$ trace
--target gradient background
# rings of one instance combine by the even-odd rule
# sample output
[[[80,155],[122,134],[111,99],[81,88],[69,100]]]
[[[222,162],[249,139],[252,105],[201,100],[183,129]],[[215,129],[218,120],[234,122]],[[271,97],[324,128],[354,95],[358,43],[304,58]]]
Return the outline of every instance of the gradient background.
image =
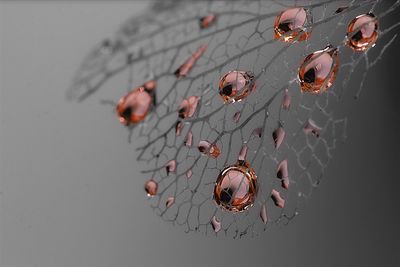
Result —
[[[76,1],[42,2],[0,1],[0,73],[1,89],[0,101],[0,267],[61,267],[190,266],[400,266],[400,199],[398,195],[400,174],[399,136],[400,94],[397,80],[400,40],[396,39],[377,66],[371,71],[359,100],[355,101],[348,96],[346,106],[349,120],[347,141],[337,149],[323,181],[304,211],[289,225],[261,234],[259,238],[238,240],[222,237],[216,238],[192,233],[187,235],[180,229],[160,220],[148,206],[143,190],[143,178],[133,173],[135,151],[120,140],[126,140],[126,132],[121,129],[114,130],[113,114],[94,100],[81,104],[65,102],[65,91],[79,64],[92,45],[113,33],[123,21],[131,15],[143,12],[146,2],[92,2]],[[399,12],[391,17],[398,20]],[[354,86],[358,77],[353,77]],[[120,157],[121,152],[128,156]]]

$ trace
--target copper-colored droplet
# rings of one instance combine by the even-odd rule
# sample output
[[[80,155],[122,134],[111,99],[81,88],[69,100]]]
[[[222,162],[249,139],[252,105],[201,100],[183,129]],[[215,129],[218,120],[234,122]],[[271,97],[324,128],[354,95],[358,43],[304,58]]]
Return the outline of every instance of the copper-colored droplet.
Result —
[[[212,227],[215,233],[219,232],[221,229],[221,222],[215,217],[217,216],[213,216],[211,222]]]
[[[176,170],[176,165],[177,165],[175,160],[172,160],[168,162],[165,167],[166,169],[167,175],[169,175],[169,173],[177,171]]]
[[[199,19],[200,28],[203,29],[210,27],[211,25],[215,23],[216,19],[216,15],[214,14],[210,14],[208,15],[203,17]]]
[[[192,146],[193,136],[192,132],[190,131],[189,131],[186,136],[184,141],[184,145],[188,147],[191,147]]]
[[[220,149],[215,145],[217,144],[212,144],[207,141],[201,140],[198,145],[198,150],[203,154],[211,156],[213,158],[217,158],[220,154]]]
[[[191,96],[183,100],[179,107],[178,113],[180,118],[182,118],[183,119],[192,117],[196,111],[200,97],[196,96]]]
[[[291,97],[289,93],[288,89],[285,89],[283,98],[282,103],[282,108],[286,110],[288,110],[290,108],[291,102]]]
[[[263,223],[266,224],[268,221],[266,206],[267,205],[263,204],[260,210],[260,217]]]
[[[232,212],[239,212],[247,209],[252,206],[256,198],[257,192],[258,190],[257,177],[251,166],[246,162],[242,162],[238,161],[235,165],[229,166],[222,170],[218,177],[215,185],[213,198],[217,205],[226,210]]]
[[[233,117],[234,122],[237,123],[238,123],[240,119],[241,113],[242,112],[239,111],[235,112],[235,113]]]
[[[152,91],[156,88],[157,84],[155,80],[150,80],[143,84],[143,87],[146,88],[144,89],[148,91]]]
[[[165,203],[166,207],[167,208],[171,207],[174,203],[175,202],[175,198],[173,197],[168,197]]]
[[[285,202],[285,200],[281,197],[280,192],[274,189],[273,189],[271,193],[271,197],[275,205],[280,208],[284,208]]]
[[[189,178],[191,178],[193,174],[192,170],[190,168],[186,173],[186,177]]]
[[[333,46],[328,45],[325,49],[316,51],[305,58],[299,69],[298,76],[299,81],[302,92],[321,93],[326,91],[333,83],[336,77],[339,67],[339,60],[338,53],[337,49],[332,47]]]
[[[279,13],[275,20],[274,27],[274,31],[275,33],[274,38],[285,42],[302,41],[306,40],[309,38],[311,31],[307,26],[311,21],[312,19],[311,17],[304,8],[300,7],[290,8],[286,10]]]
[[[149,179],[145,184],[144,188],[147,194],[147,196],[151,197],[156,195],[157,194],[158,186],[157,181],[156,183],[153,179]]]
[[[184,126],[184,125],[182,121],[177,121],[176,126],[175,124],[175,128],[176,136],[180,136],[182,130]]]
[[[313,120],[309,119],[305,125],[303,129],[303,132],[306,134],[311,134],[315,136],[315,137],[319,137],[320,136],[320,132],[322,128],[316,125],[316,124]]]
[[[288,162],[286,158],[285,160],[283,160],[278,164],[277,173],[277,178],[281,179],[282,181],[282,186],[284,189],[288,189],[289,185],[288,170]]]
[[[284,139],[285,135],[285,132],[283,128],[282,127],[278,127],[277,129],[273,131],[272,136],[275,144],[275,148],[278,149],[282,143]]]
[[[229,72],[220,78],[219,87],[219,94],[223,99],[225,103],[231,103],[243,100],[246,97],[254,90],[255,86],[254,76],[252,72],[248,71],[241,71],[235,70]]]
[[[378,37],[378,21],[374,14],[369,13],[367,14],[359,15],[350,22],[347,29],[347,45],[351,48],[356,51],[364,51],[368,49],[374,45]]]
[[[182,64],[174,73],[175,75],[178,79],[186,76],[192,68],[196,62],[206,50],[207,49],[207,45],[205,44],[203,44]]]
[[[116,109],[120,122],[125,125],[128,125],[140,122],[144,120],[150,109],[153,101],[153,97],[148,91],[147,92],[143,86],[138,88],[131,91],[126,95],[120,99],[116,107]]]

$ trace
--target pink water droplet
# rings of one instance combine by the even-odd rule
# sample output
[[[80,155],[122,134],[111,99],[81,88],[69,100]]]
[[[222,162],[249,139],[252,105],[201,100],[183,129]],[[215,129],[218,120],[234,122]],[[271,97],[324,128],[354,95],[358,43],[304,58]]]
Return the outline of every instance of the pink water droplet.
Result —
[[[241,161],[246,161],[247,154],[248,148],[246,145],[243,145],[239,153],[238,160]]]
[[[289,93],[288,89],[285,89],[282,103],[282,108],[286,110],[288,110],[290,108],[291,102],[291,97]]]
[[[277,129],[273,131],[272,136],[275,144],[275,148],[278,149],[282,143],[284,139],[285,135],[285,132],[283,128],[282,127],[278,127]]]
[[[233,121],[236,123],[238,123],[240,119],[241,115],[241,113],[242,112],[238,111],[234,114],[233,119]]]
[[[257,137],[261,138],[263,132],[263,128],[259,127],[261,128],[257,128],[253,130],[252,135]]]
[[[280,192],[274,189],[273,189],[271,193],[271,197],[275,205],[280,208],[284,208],[285,202],[285,200],[281,197]]]
[[[322,129],[322,128],[316,125],[316,124],[313,120],[309,119],[305,125],[303,129],[303,132],[306,134],[311,134],[315,136],[315,137],[319,137],[320,136],[320,132]]]
[[[217,216],[213,216],[211,222],[212,227],[215,233],[219,232],[221,229],[221,222],[215,217]]]
[[[220,154],[220,149],[215,145],[217,144],[212,144],[207,141],[203,140],[199,142],[198,146],[198,150],[203,154],[211,156],[213,158],[217,158]]]
[[[255,78],[253,73],[249,71],[244,71],[234,70],[230,71],[220,78],[219,87],[219,93],[225,103],[232,103],[240,101],[247,97],[255,88],[255,82],[254,78]]]
[[[264,203],[261,207],[260,212],[260,217],[263,223],[266,224],[268,221],[266,206]]]
[[[179,117],[183,119],[192,117],[196,111],[200,97],[198,96],[191,96],[183,100],[179,107],[178,114],[179,112]]]
[[[166,169],[167,175],[169,175],[169,173],[177,171],[176,170],[176,165],[177,165],[175,160],[172,160],[168,162],[165,167]]]
[[[181,121],[177,121],[176,126],[175,124],[175,128],[176,136],[180,136],[182,130],[184,126],[184,123]]]
[[[186,173],[186,177],[189,178],[191,178],[193,174],[192,170],[190,168]]]
[[[165,203],[166,207],[166,208],[170,208],[175,202],[175,198],[173,197],[168,197]]]
[[[153,179],[149,179],[145,184],[144,188],[146,192],[148,197],[151,197],[156,195],[157,194],[158,186],[157,181],[156,183]]]
[[[203,29],[209,28],[209,27],[215,23],[216,19],[216,15],[214,14],[209,14],[209,15],[202,17],[199,22],[200,22],[200,28]]]
[[[207,45],[206,44],[202,44],[191,56],[191,57],[186,60],[174,73],[175,75],[178,79],[186,76],[193,67],[196,62],[206,50],[207,49]]]
[[[188,147],[191,147],[192,146],[193,136],[192,132],[190,131],[189,131],[186,136],[184,141],[184,145]]]

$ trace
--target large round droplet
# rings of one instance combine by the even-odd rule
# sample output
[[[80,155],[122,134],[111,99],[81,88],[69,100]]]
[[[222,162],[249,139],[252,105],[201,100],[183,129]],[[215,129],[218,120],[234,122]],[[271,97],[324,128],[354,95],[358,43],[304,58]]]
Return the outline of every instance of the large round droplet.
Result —
[[[151,105],[153,101],[153,98],[147,90],[143,86],[133,90],[119,100],[116,109],[120,122],[125,125],[129,125],[133,123],[137,123],[144,120],[150,109]]]
[[[235,70],[229,72],[221,77],[219,84],[219,94],[223,99],[225,103],[231,103],[235,102],[240,101],[249,95],[254,88],[255,88],[255,84],[254,77],[253,73],[249,71],[241,71]]]
[[[310,35],[311,31],[309,28],[306,28],[307,24],[311,21],[311,17],[304,8],[299,7],[297,8],[290,8],[286,10],[279,13],[275,20],[274,26],[275,38],[285,42],[303,41],[308,39]]]
[[[339,65],[339,59],[337,49],[329,45],[325,49],[316,51],[305,58],[299,69],[298,76],[300,83],[301,90],[304,92],[319,93],[323,92],[332,85],[336,77],[338,71]]]
[[[351,48],[356,51],[364,51],[373,46],[378,38],[378,21],[376,17],[371,13],[359,15],[350,22],[347,29],[347,45]]]
[[[214,189],[214,195],[213,197],[217,205],[228,211],[235,212],[239,212],[245,210],[251,206],[255,201],[258,189],[257,177],[254,171],[247,162],[238,161],[235,165],[229,166],[222,170],[217,179]]]

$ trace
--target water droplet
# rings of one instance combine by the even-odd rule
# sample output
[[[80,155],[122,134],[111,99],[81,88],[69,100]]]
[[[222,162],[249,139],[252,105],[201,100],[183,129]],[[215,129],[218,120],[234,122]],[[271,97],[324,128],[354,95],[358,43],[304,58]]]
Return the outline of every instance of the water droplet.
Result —
[[[274,38],[285,42],[302,41],[306,40],[310,37],[311,30],[306,28],[307,24],[311,23],[312,19],[311,15],[307,13],[305,9],[301,7],[297,7],[295,8],[290,8],[279,13],[275,20],[274,27],[274,31],[275,33]]]
[[[285,132],[283,128],[282,127],[278,127],[277,129],[273,131],[272,136],[275,144],[275,148],[278,149],[282,143],[284,139],[285,135]]]
[[[179,136],[180,135],[182,130],[184,126],[183,122],[178,120],[175,126],[176,137],[177,136]]]
[[[341,6],[343,7],[339,7],[335,12],[336,14],[340,13],[349,8],[348,6]]]
[[[219,232],[221,229],[221,225],[220,221],[215,217],[217,216],[213,216],[211,222],[212,227],[215,233]]]
[[[240,101],[246,97],[254,90],[255,86],[254,76],[252,72],[248,71],[241,71],[235,70],[229,72],[220,78],[219,87],[219,93],[223,99],[225,103],[231,103],[235,102]]]
[[[257,136],[257,137],[261,138],[263,132],[263,128],[259,127],[259,128],[254,129],[252,133],[253,136]]]
[[[168,162],[167,163],[165,166],[167,174],[168,176],[169,174],[169,173],[177,171],[176,170],[176,165],[177,165],[175,160],[172,160]]]
[[[150,110],[154,101],[154,88],[151,90],[147,90],[147,87],[141,86],[131,91],[120,99],[116,107],[117,114],[121,123],[128,126],[128,125],[136,123],[143,121]]]
[[[188,147],[191,147],[192,145],[193,136],[191,131],[189,131],[186,136],[184,141],[184,145]]]
[[[313,120],[309,119],[305,125],[303,129],[303,132],[306,134],[311,134],[315,136],[315,137],[319,137],[320,136],[320,132],[322,128],[316,125],[316,124]]]
[[[173,197],[168,197],[165,203],[166,207],[166,208],[170,208],[174,203],[175,202],[175,198]]]
[[[266,206],[264,203],[261,207],[260,212],[260,217],[263,223],[266,224],[268,221]]]
[[[151,197],[156,195],[157,194],[158,186],[157,181],[156,183],[153,179],[149,179],[145,184],[144,188],[146,192],[148,197]]]
[[[299,69],[298,76],[299,81],[302,92],[321,93],[323,92],[332,85],[336,77],[339,67],[339,60],[338,53],[337,49],[332,47],[333,46],[328,45],[325,49],[316,51],[305,58]]]
[[[207,141],[201,140],[198,145],[198,150],[203,154],[208,155],[215,159],[216,158],[220,155],[220,149],[215,145],[217,144],[212,144]]]
[[[238,123],[240,119],[241,113],[242,112],[239,111],[235,112],[235,113],[233,117],[233,121],[236,123]]]
[[[222,170],[217,179],[214,189],[214,194],[213,198],[217,205],[226,210],[232,212],[238,212],[243,211],[252,206],[256,198],[257,192],[258,190],[257,177],[254,171],[248,163],[238,161],[235,165],[229,166]]]
[[[186,177],[189,178],[191,178],[193,174],[192,170],[190,168],[186,173]]]
[[[274,189],[273,189],[271,193],[271,197],[275,205],[280,208],[284,208],[285,202],[285,200],[281,197],[280,192]]]
[[[286,158],[285,160],[283,160],[278,164],[277,173],[277,178],[281,179],[281,184],[284,189],[288,189],[289,185],[288,172],[288,162]]]
[[[374,14],[370,13],[367,14],[359,15],[350,22],[347,29],[347,40],[346,44],[351,48],[356,51],[364,51],[368,49],[374,45],[378,37],[378,21]]]
[[[201,29],[205,29],[209,27],[215,23],[216,19],[216,15],[214,14],[210,14],[206,16],[205,16],[201,18],[200,18],[199,22],[200,26]]]
[[[196,52],[191,55],[191,57],[186,60],[174,73],[175,75],[178,79],[186,76],[192,68],[196,62],[206,50],[207,49],[207,45],[206,44],[202,44],[196,51]]]
[[[244,161],[245,163],[247,155],[248,147],[245,145],[243,145],[239,153],[238,160],[238,161],[243,163]]]
[[[192,117],[196,111],[200,97],[196,96],[191,96],[183,100],[179,107],[178,113],[180,118],[182,118],[183,119]]]
[[[283,98],[282,103],[282,108],[286,110],[288,110],[290,108],[291,102],[291,97],[289,93],[288,89],[285,89]]]

